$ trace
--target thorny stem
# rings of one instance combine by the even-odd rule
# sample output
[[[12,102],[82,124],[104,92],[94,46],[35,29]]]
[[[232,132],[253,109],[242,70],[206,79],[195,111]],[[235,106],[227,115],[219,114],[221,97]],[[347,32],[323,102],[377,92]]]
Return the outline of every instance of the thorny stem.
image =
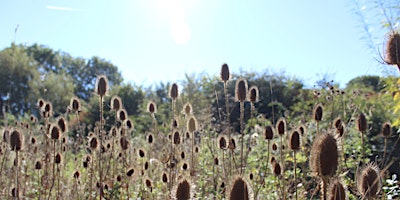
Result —
[[[240,104],[240,125],[241,141],[241,145],[240,156],[241,160],[240,163],[241,161],[240,168],[240,174],[243,175],[243,156],[244,140],[244,102],[241,101]]]
[[[230,119],[229,102],[228,95],[227,82],[224,82],[224,88],[225,102],[226,116],[227,114],[226,118],[228,129],[228,139],[229,143],[227,144],[230,144],[231,136]],[[232,159],[233,152],[232,150],[232,154],[228,154],[229,158],[228,156],[229,161],[228,164],[228,170],[230,176],[231,174],[231,162],[230,162]]]
[[[100,95],[99,108],[100,106],[100,121],[99,138],[100,142],[99,155],[98,168],[99,166],[99,190],[100,200],[102,200],[103,192],[103,173],[101,165],[102,159],[103,138],[102,136],[103,132],[103,96]]]

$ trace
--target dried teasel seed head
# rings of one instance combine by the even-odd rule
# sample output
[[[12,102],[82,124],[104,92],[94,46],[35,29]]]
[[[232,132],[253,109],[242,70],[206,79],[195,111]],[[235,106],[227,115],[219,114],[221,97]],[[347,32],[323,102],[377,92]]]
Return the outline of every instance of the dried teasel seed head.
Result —
[[[147,140],[147,141],[149,144],[153,144],[154,140],[154,137],[152,133],[150,133],[149,135],[148,133]]]
[[[104,97],[107,93],[109,87],[108,84],[108,80],[106,76],[104,75],[99,75],[96,80],[96,84],[95,89],[96,94],[97,94],[102,97]]]
[[[181,155],[181,159],[185,159],[185,152],[183,150],[180,155]]]
[[[118,96],[113,96],[111,99],[110,106],[112,110],[117,111],[120,109],[122,109],[122,99]]]
[[[98,137],[92,137],[91,139],[90,137],[89,144],[90,149],[94,150],[95,148],[96,150],[99,145],[99,142],[97,138]]]
[[[277,177],[281,176],[282,172],[281,166],[280,165],[277,161],[273,161],[272,164],[272,170],[275,176],[279,176]]]
[[[346,200],[347,198],[346,192],[347,188],[345,186],[338,178],[334,178],[332,182],[331,181],[330,186],[328,190],[329,198],[327,199],[332,200]]]
[[[128,139],[124,136],[123,135],[120,139],[120,145],[122,150],[127,150],[129,147],[129,143]]]
[[[168,178],[168,173],[164,172],[163,173],[161,177],[162,182],[164,183],[168,183],[169,179]]]
[[[175,145],[179,145],[181,141],[180,136],[180,135],[179,131],[175,131],[173,135],[173,142]]]
[[[61,131],[58,125],[54,124],[52,125],[51,125],[50,129],[50,133],[51,139],[55,140],[59,140],[61,137]]]
[[[132,120],[128,118],[125,122],[126,128],[128,131],[133,129],[134,127]]]
[[[72,97],[70,101],[70,109],[74,112],[80,111],[81,107],[81,105],[79,99],[76,97]]]
[[[143,158],[144,156],[145,158],[145,150],[143,149],[139,149],[138,152],[139,157]]]
[[[279,119],[276,125],[276,130],[277,130],[279,135],[281,135],[281,136],[285,134],[286,130],[286,119],[282,117],[282,118]]]
[[[40,110],[44,110],[44,106],[46,102],[44,99],[40,98],[39,98],[37,102],[37,105]]]
[[[381,189],[382,185],[381,180],[380,173],[379,169],[377,165],[372,163],[369,163],[357,170],[356,181],[358,191],[363,197],[370,198],[376,197],[379,193]]]
[[[64,117],[60,117],[57,122],[58,125],[62,133],[68,132],[68,125],[66,119]]]
[[[249,90],[249,98],[250,102],[255,103],[259,101],[259,91],[257,86],[251,86]]]
[[[189,164],[185,162],[182,164],[182,170],[188,170],[189,168]]]
[[[236,81],[235,93],[236,95],[236,101],[243,102],[245,102],[247,100],[248,88],[247,81],[244,79],[241,78]]]
[[[193,114],[193,109],[191,103],[187,102],[189,103],[186,103],[183,107],[182,114],[187,115],[185,116],[189,116]]]
[[[313,116],[314,120],[318,122],[322,120],[323,114],[323,108],[322,104],[317,104],[314,108],[313,112]]]
[[[366,133],[367,129],[367,124],[366,115],[365,117],[364,113],[361,112],[358,116],[357,119],[357,130],[361,132],[362,133]]]
[[[173,198],[179,200],[188,200],[192,198],[193,196],[190,183],[187,179],[184,178],[178,182],[174,188]]]
[[[197,122],[196,118],[192,115],[192,117],[191,115],[187,123],[187,129],[190,133],[194,133],[197,129]]]
[[[231,186],[229,190],[228,189],[229,194],[227,195],[229,200],[234,200],[241,199],[245,200],[249,199],[253,199],[253,192],[251,187],[249,183],[242,177],[236,177],[231,184]]]
[[[13,187],[11,191],[11,193],[12,197],[16,198],[19,197],[19,192],[17,188]]]
[[[78,170],[74,172],[76,173],[73,174],[73,176],[75,179],[79,179],[80,175],[80,172]]]
[[[118,120],[122,121],[126,120],[128,115],[127,116],[127,111],[124,109],[119,109],[117,113],[117,116]]]
[[[227,145],[228,146],[226,137],[224,135],[220,135],[218,138],[218,147],[223,150],[227,149]]]
[[[232,137],[229,142],[228,148],[231,150],[237,149],[236,148],[236,139]]]
[[[10,135],[10,146],[13,151],[21,151],[23,148],[24,140],[23,136],[21,132],[17,130],[14,130]]]
[[[219,165],[219,161],[218,157],[214,157],[214,165]]]
[[[57,153],[54,158],[54,163],[59,164],[62,162],[62,155],[59,153]]]
[[[10,130],[6,128],[5,128],[3,132],[3,140],[5,143],[9,143],[10,135]]]
[[[269,125],[265,127],[264,134],[266,140],[272,140],[273,138],[274,133],[273,128],[271,125]]]
[[[42,169],[42,162],[39,160],[38,159],[35,163],[35,169],[38,170]]]
[[[172,121],[171,125],[173,129],[175,129],[179,127],[179,123],[177,119],[174,118]]]
[[[386,138],[390,137],[391,133],[391,124],[388,122],[387,122],[383,124],[382,127],[382,136],[386,137]]]
[[[126,173],[127,176],[130,177],[134,175],[135,169],[133,168],[129,168]]]
[[[229,82],[230,77],[230,73],[228,65],[225,63],[224,63],[221,68],[220,77],[221,79],[225,84],[228,80]]]
[[[176,100],[178,98],[179,94],[178,89],[178,85],[175,83],[173,83],[170,88],[169,92],[169,96],[172,100]]]
[[[336,129],[337,129],[342,125],[342,121],[340,117],[338,117],[334,120],[333,124]]]
[[[300,148],[300,144],[301,138],[300,138],[301,136],[297,130],[295,130],[291,132],[289,139],[289,145],[290,149],[294,150],[295,151],[299,150]]]
[[[345,124],[342,122],[337,126],[336,131],[337,137],[339,138],[343,137],[343,136],[345,133]]]
[[[151,101],[149,101],[147,105],[147,111],[152,114],[158,113],[157,112],[157,106],[155,102]]]
[[[314,140],[312,146],[310,154],[310,167],[312,172],[316,175],[320,177],[332,177],[336,172],[338,165],[338,160],[339,156],[337,142],[333,135],[329,133],[318,134]]]
[[[389,34],[389,38],[386,47],[386,55],[385,62],[388,64],[392,65],[396,65],[400,66],[400,34],[397,32],[392,32]]]

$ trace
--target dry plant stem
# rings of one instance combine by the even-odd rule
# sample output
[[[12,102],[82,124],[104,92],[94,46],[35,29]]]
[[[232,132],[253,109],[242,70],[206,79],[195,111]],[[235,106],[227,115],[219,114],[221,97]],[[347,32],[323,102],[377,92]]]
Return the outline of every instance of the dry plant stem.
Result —
[[[243,156],[244,140],[244,102],[240,101],[240,127],[241,141],[240,158],[240,174],[243,175]]]
[[[56,165],[54,161],[54,159],[56,152],[56,140],[53,140],[53,163],[52,178],[52,182],[51,186],[49,190],[48,198],[47,199],[49,200],[51,197],[51,193],[55,183],[55,165]]]
[[[361,143],[362,141],[361,150],[361,161],[364,162],[365,151],[364,142],[364,133],[365,132],[361,131]]]
[[[101,166],[102,158],[103,136],[103,115],[103,97],[104,96],[100,95],[99,103],[100,111],[100,121],[99,138],[100,142],[99,155],[98,165],[99,173],[99,192],[100,200],[102,200],[103,192],[102,193],[103,187],[103,171]]]
[[[297,186],[296,171],[297,166],[296,157],[296,151],[293,151],[294,167],[294,172],[293,170],[294,174],[294,179],[295,195],[295,199],[297,200],[298,198],[297,190]]]
[[[17,164],[16,169],[16,182],[17,194],[17,198],[18,200],[20,199],[19,195],[20,191],[19,184],[19,176],[18,178],[19,174],[18,175],[19,171],[19,161],[18,163],[19,159],[19,151],[15,150],[16,152],[16,160]]]
[[[38,171],[37,174],[37,182],[38,186],[37,187],[38,195],[38,199],[41,199],[41,186],[40,188],[41,183],[40,174],[40,170],[36,170]]]
[[[322,177],[322,192],[323,200],[327,200],[327,195],[328,181],[330,179],[326,177]]]
[[[227,82],[224,82],[224,87],[225,103],[226,115],[226,120],[228,128],[228,140],[230,143],[231,139],[231,135],[230,120],[229,102],[228,95]],[[232,169],[231,162],[233,154],[233,150],[231,155],[230,153],[228,159],[229,159],[228,166],[228,172],[230,176],[232,173]]]
[[[387,137],[385,137],[384,140],[384,153],[383,157],[382,164],[387,163],[385,161],[386,157],[387,145]],[[384,166],[381,166],[382,169]]]

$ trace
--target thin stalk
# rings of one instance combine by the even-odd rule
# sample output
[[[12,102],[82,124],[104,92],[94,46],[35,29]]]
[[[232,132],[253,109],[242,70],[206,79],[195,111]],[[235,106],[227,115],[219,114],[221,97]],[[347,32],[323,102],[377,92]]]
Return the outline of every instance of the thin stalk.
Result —
[[[230,144],[231,136],[230,119],[229,102],[228,95],[227,82],[224,82],[224,88],[225,102],[226,116],[226,120],[228,128],[228,139],[229,143],[227,144]],[[228,170],[230,176],[232,172],[231,165],[232,155],[233,157],[233,151],[231,151],[232,154],[228,154],[229,158],[228,156],[229,161],[228,164]]]
[[[297,189],[297,185],[296,180],[297,182],[296,175],[296,170],[297,166],[296,157],[296,151],[293,151],[294,167],[294,179],[295,195],[295,199],[297,200],[298,198]]]
[[[19,159],[19,151],[15,150],[16,152],[16,163],[17,161],[16,168],[16,183],[17,193],[16,191],[17,195],[17,199],[19,200],[20,199],[19,195],[20,191],[19,186],[19,176],[18,178],[19,174],[18,175],[19,171],[19,161],[18,163]]]
[[[98,165],[99,171],[99,192],[100,200],[102,200],[103,192],[103,173],[101,165],[102,161],[102,155],[103,139],[102,135],[103,131],[103,97],[104,96],[100,95],[99,103],[100,111],[100,121],[99,138],[100,142],[99,155]]]
[[[47,199],[49,200],[51,197],[51,193],[55,183],[55,162],[54,158],[56,153],[55,154],[56,150],[56,140],[53,140],[53,163],[52,178],[52,182],[51,186],[49,190],[48,198]]]
[[[240,104],[240,128],[241,138],[241,142],[240,159],[241,157],[240,163],[241,161],[240,168],[240,174],[243,175],[243,156],[244,140],[244,102],[241,101]]]

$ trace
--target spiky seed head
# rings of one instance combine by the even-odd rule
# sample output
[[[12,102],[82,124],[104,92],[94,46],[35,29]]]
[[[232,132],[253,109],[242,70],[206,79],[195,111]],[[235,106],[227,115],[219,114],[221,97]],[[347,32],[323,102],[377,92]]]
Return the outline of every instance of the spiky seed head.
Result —
[[[68,127],[67,122],[64,117],[61,117],[59,118],[57,123],[62,133],[64,133],[68,131]]]
[[[10,130],[6,128],[5,128],[3,132],[3,139],[5,143],[8,143],[9,142],[10,134]]]
[[[39,160],[37,160],[35,164],[35,169],[38,170],[42,169],[42,162]]]
[[[237,149],[236,148],[236,139],[232,137],[229,142],[228,148],[231,150]]]
[[[193,114],[193,111],[191,103],[187,102],[189,103],[186,103],[183,107],[182,114],[187,115],[185,116],[189,116]]]
[[[74,172],[76,173],[73,174],[73,176],[75,179],[79,179],[80,175],[80,172],[78,170]]]
[[[173,135],[173,142],[175,145],[179,145],[181,140],[180,139],[180,135],[179,131],[175,131]]]
[[[181,159],[185,159],[185,151],[182,151],[180,155],[181,155]]]
[[[80,111],[81,107],[79,99],[76,97],[72,97],[70,101],[70,109],[74,112]]]
[[[328,192],[329,196],[329,200],[345,200],[347,199],[346,194],[346,188],[343,184],[338,178],[334,178],[330,185]]]
[[[270,164],[272,165],[275,161],[276,163],[276,160],[274,156],[272,156],[270,160]]]
[[[282,170],[280,165],[276,160],[272,162],[272,170],[275,176],[279,176],[277,177],[281,176],[282,172]]]
[[[192,198],[192,195],[191,186],[188,180],[183,178],[183,179],[179,181],[175,187],[174,194],[174,199],[181,200],[188,200]]]
[[[259,91],[257,86],[251,86],[249,90],[249,98],[250,102],[255,103],[259,101]]]
[[[218,157],[214,157],[214,165],[219,165],[219,161]]]
[[[282,118],[279,119],[276,125],[276,129],[277,129],[279,135],[281,135],[281,136],[285,134],[286,128],[286,119],[282,117]]]
[[[270,125],[269,125],[265,127],[264,134],[266,140],[272,140],[273,138],[274,133],[273,132],[273,127]]]
[[[179,127],[179,123],[177,119],[175,118],[174,118],[171,123],[171,127],[174,129],[177,129]]]
[[[46,102],[45,101],[44,99],[40,98],[39,98],[37,102],[37,105],[40,110],[44,110],[44,106]]]
[[[51,125],[50,129],[50,133],[51,139],[55,140],[59,140],[61,137],[61,131],[58,125],[54,124],[52,125]]]
[[[196,145],[194,148],[194,151],[197,155],[200,151],[200,147]]]
[[[125,123],[126,127],[128,131],[133,129],[134,127],[132,120],[128,118]]]
[[[31,114],[30,117],[30,121],[34,124],[35,124],[39,121],[38,120],[35,116]]]
[[[132,166],[132,168],[129,168],[126,173],[127,176],[130,177],[134,175],[135,170]]]
[[[229,82],[230,77],[230,73],[228,65],[225,63],[224,63],[221,68],[220,77],[221,79],[225,84],[228,80]]]
[[[129,147],[129,140],[125,137],[127,136],[122,136],[120,139],[120,145],[122,150],[127,150]]]
[[[127,111],[124,109],[119,109],[117,113],[117,116],[120,121],[123,121],[127,119]]]
[[[218,138],[218,145],[220,149],[224,150],[226,149],[228,145],[227,144],[227,140],[225,136],[224,135],[220,135]]]
[[[139,149],[138,152],[139,157],[143,158],[144,156],[145,158],[145,150],[143,149]]]
[[[299,124],[298,131],[300,132],[301,136],[304,136],[305,132],[306,134],[306,129],[304,125],[302,123],[300,126]]]
[[[236,97],[236,101],[243,102],[245,102],[247,100],[248,88],[247,81],[244,79],[241,78],[236,81],[236,88],[235,86],[236,93],[235,91]]]
[[[62,155],[59,153],[57,153],[54,158],[54,163],[59,164],[62,162]]]
[[[149,168],[149,162],[147,160],[144,164],[144,170],[148,170]]]
[[[364,113],[361,112],[358,116],[357,119],[357,127],[358,131],[360,131],[362,133],[366,133],[367,129],[367,124],[366,115],[365,117]]]
[[[13,187],[11,191],[11,193],[12,197],[16,198],[19,197],[19,192],[17,188],[15,187]]]
[[[178,89],[178,85],[175,83],[173,83],[170,88],[169,92],[169,96],[172,100],[176,100],[178,98],[179,94]]]
[[[344,137],[343,136],[345,133],[345,126],[343,122],[341,122],[336,129],[336,133],[338,138]]]
[[[147,141],[149,144],[153,144],[154,138],[153,134],[151,133],[150,134],[149,133],[147,137]]]
[[[168,183],[169,178],[168,180],[168,174],[165,172],[164,171],[161,177],[162,182],[164,183]]]
[[[392,64],[396,65],[400,65],[400,34],[397,32],[393,32],[389,34],[389,39],[386,46],[386,55],[385,62],[388,64],[392,65]]]
[[[334,120],[333,124],[336,129],[337,129],[341,126],[342,122],[341,118],[339,117],[338,117]]]
[[[108,84],[108,78],[104,75],[99,75],[96,80],[96,88],[95,86],[96,91],[95,91],[99,96],[103,97],[107,94],[108,88],[109,87]]]
[[[313,116],[314,120],[318,122],[322,120],[323,114],[323,108],[322,104],[317,104],[314,108],[313,112]]]
[[[122,108],[122,99],[118,96],[113,96],[111,99],[110,106],[112,110],[117,111]]]
[[[97,149],[98,145],[99,147],[99,143],[97,137],[93,137],[89,139],[89,145],[90,149],[94,150]]]
[[[191,115],[187,123],[187,129],[190,133],[194,133],[197,129],[197,122],[196,118],[192,115],[192,117]]]
[[[149,101],[147,107],[147,111],[152,114],[153,114],[157,113],[157,106],[155,102],[151,101]]]
[[[381,189],[381,184],[382,186],[381,179],[379,169],[377,165],[373,163],[368,163],[357,171],[356,180],[358,192],[364,197],[370,198],[371,197],[376,197],[380,191]]]
[[[386,137],[386,138],[390,137],[391,133],[391,124],[389,122],[385,122],[382,126],[382,136]]]
[[[184,171],[189,169],[189,164],[185,162],[182,164],[182,170],[184,170]]]
[[[147,188],[152,188],[152,181],[148,178],[146,178],[145,181],[144,181]]]
[[[300,148],[300,143],[301,139],[300,138],[301,136],[297,130],[295,130],[290,134],[289,141],[289,145],[290,149],[294,150],[295,151],[299,150]]]
[[[234,179],[229,190],[228,199],[231,200],[244,200],[253,199],[253,194],[252,189],[249,183],[242,177],[238,177]]]
[[[312,146],[310,156],[310,167],[312,171],[316,175],[320,177],[332,177],[336,172],[338,165],[338,158],[339,156],[337,142],[333,135],[329,133],[318,134],[314,140]]]
[[[13,130],[11,134],[10,135],[10,145],[12,150],[15,151],[21,151],[23,148],[23,143],[24,143],[23,139],[24,139],[22,134],[21,132],[17,130]]]

